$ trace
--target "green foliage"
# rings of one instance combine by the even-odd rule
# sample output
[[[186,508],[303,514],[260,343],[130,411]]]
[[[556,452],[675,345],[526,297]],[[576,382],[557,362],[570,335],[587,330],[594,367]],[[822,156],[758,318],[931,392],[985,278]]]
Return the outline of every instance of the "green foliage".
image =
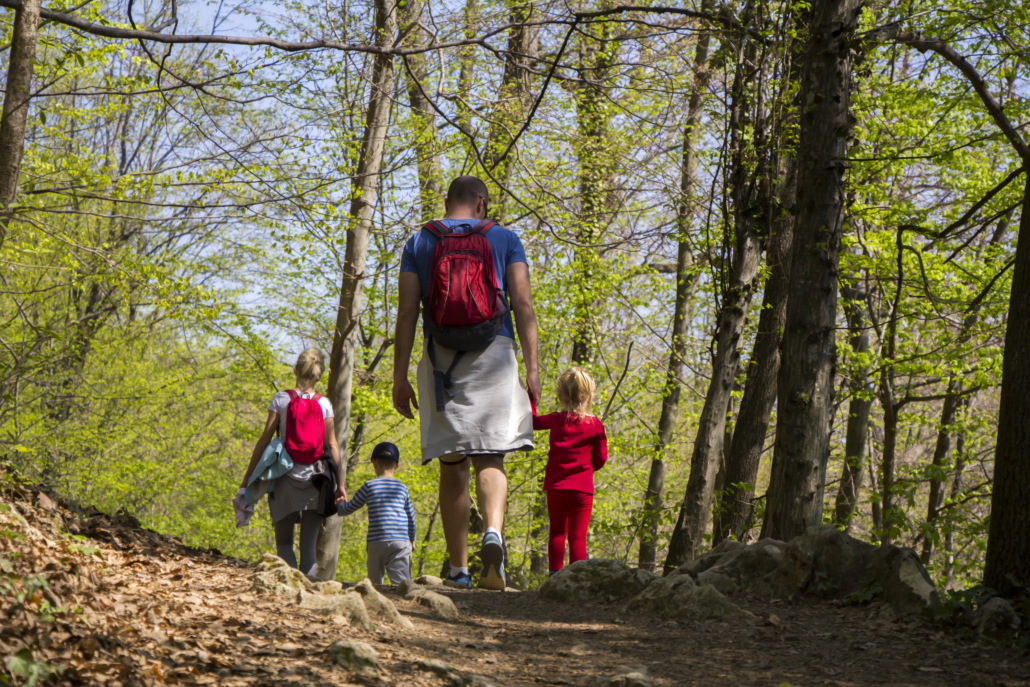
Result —
[[[273,392],[292,385],[291,359],[308,344],[331,350],[371,62],[355,54],[176,46],[160,70],[135,44],[99,39],[49,22],[43,26],[21,190],[0,259],[0,450],[35,480],[80,503],[135,514],[146,526],[250,560],[274,548],[267,508],[261,505],[248,530],[235,530],[229,507]],[[661,454],[667,467],[665,498],[656,518],[662,547],[675,521],[712,360],[712,345],[732,254],[733,213],[765,213],[761,207],[733,208],[727,187],[729,92],[738,52],[725,33],[712,30],[711,85],[705,95],[690,196],[682,196],[683,117],[694,76],[687,68],[698,33],[688,24],[652,26],[620,21],[592,21],[576,34],[530,125],[501,167],[478,160],[468,135],[489,158],[507,147],[543,84],[541,63],[505,82],[509,62],[467,48],[435,52],[425,61],[427,93],[466,134],[437,117],[435,133],[407,103],[401,62],[363,287],[348,456],[351,490],[372,476],[367,447],[386,438],[402,447],[401,478],[415,501],[419,532],[416,566],[430,520],[434,528],[425,553],[425,571],[436,572],[445,554],[436,505],[437,467],[420,468],[419,423],[401,420],[390,403],[391,346],[399,252],[424,215],[443,214],[439,196],[418,188],[418,166],[430,132],[444,177],[473,172],[489,179],[495,207],[527,247],[539,328],[544,411],[554,407],[554,380],[575,358],[598,379],[597,414],[606,410],[611,462],[597,477],[590,555],[631,560],[642,524],[642,505],[651,459]],[[857,537],[933,546],[928,570],[944,586],[961,586],[979,578],[986,544],[991,468],[1010,271],[1001,268],[1014,254],[1019,182],[1009,185],[950,235],[941,234],[1020,163],[960,73],[938,59],[896,46],[868,46],[858,70],[848,148],[846,232],[839,275],[863,290],[870,349],[854,353],[843,315],[838,330],[838,412],[833,420],[824,517],[829,520],[844,455],[849,395],[875,399],[860,507],[850,526]],[[865,12],[865,23],[902,19],[906,29],[946,37],[982,70],[1013,121],[1026,121],[1025,6],[994,1],[987,29],[962,6],[910,5]],[[508,457],[509,501],[506,529],[511,569],[526,579],[546,547],[547,525],[540,492],[548,445],[542,433],[535,451]],[[367,42],[372,30],[369,2],[324,5],[288,0],[272,15],[248,13],[256,33],[279,37],[324,36],[345,42]],[[695,257],[696,287],[689,304],[686,360],[675,376],[683,384],[673,442],[657,448],[656,425],[663,400],[676,286],[675,264],[681,238]],[[772,121],[790,109],[799,84],[788,79],[787,38],[803,28],[790,19],[805,3],[771,4],[759,25],[768,42],[760,59],[762,99]],[[455,7],[431,6],[442,32],[484,34],[513,10],[509,3],[485,2],[468,22]],[[358,513],[344,525],[340,577],[363,577],[366,516]],[[890,508],[875,517],[885,491],[883,403],[890,395],[899,406]],[[934,462],[943,395],[954,382],[971,398],[948,429],[956,447]],[[780,172],[757,178],[758,123],[740,125],[750,182],[781,184]],[[555,54],[567,28],[542,24],[534,29],[536,57]],[[753,525],[762,523],[770,450],[756,479]],[[100,3],[76,11],[90,21],[110,21],[115,7]],[[746,365],[758,320],[753,312],[739,346]],[[935,517],[929,517],[929,484],[943,485]],[[788,149],[799,124],[787,118],[779,145]],[[74,551],[94,556],[92,546],[75,539]],[[615,389],[632,342],[627,378]]]

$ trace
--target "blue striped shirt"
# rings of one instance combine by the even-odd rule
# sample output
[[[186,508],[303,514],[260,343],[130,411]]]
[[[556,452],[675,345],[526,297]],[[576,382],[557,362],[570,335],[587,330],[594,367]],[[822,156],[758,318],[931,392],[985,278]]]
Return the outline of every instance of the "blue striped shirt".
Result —
[[[366,542],[402,541],[414,541],[416,536],[415,513],[406,485],[394,478],[378,477],[367,482],[360,487],[352,499],[346,501],[338,507],[338,514],[343,516],[350,515],[367,504],[369,512],[369,523]]]

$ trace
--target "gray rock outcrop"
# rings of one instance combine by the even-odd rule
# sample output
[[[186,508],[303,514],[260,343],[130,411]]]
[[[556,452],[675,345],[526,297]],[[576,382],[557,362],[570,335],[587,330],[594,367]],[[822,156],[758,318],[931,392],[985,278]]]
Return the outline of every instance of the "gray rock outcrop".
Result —
[[[830,524],[810,529],[787,544],[776,569],[751,583],[748,588],[761,596],[772,598],[786,598],[802,594],[810,594],[827,598],[839,598],[864,590],[878,594],[899,613],[915,613],[930,605],[939,604],[939,597],[931,579],[913,550],[894,546],[878,547],[851,537]]]
[[[638,595],[629,601],[627,608],[635,611],[655,614],[668,619],[699,621],[704,620],[739,621],[750,621],[755,619],[754,615],[742,609],[727,598],[713,586],[707,585],[699,586],[689,574],[675,572],[670,576],[656,579]]]
[[[614,601],[632,598],[642,591],[656,579],[654,575],[647,571],[631,567],[622,562],[610,559],[589,559],[571,564],[551,576],[542,586],[539,591],[541,597],[553,600],[576,603],[584,603],[592,601]]]
[[[425,588],[410,579],[402,582],[398,587],[398,592],[403,598],[414,601],[430,610],[430,612],[438,617],[448,620],[456,620],[459,616],[459,611],[451,599],[443,595]]]
[[[379,674],[379,657],[377,652],[368,644],[361,642],[338,640],[329,647],[328,652],[331,661],[354,673],[369,675]]]
[[[642,666],[619,667],[615,676],[600,676],[596,678],[593,683],[594,687],[653,687],[653,683],[646,668]]]
[[[1019,619],[1014,609],[1008,601],[1000,597],[993,597],[982,604],[971,614],[970,621],[979,636],[984,636],[996,639],[1004,639],[1009,637],[1020,628]]]
[[[366,578],[354,587],[353,591],[361,596],[364,604],[370,615],[381,621],[386,622],[410,629],[414,627],[410,620],[401,615],[394,604],[388,599],[377,591],[370,580]]]
[[[375,628],[368,611],[361,596],[353,592],[325,595],[301,591],[296,599],[298,608],[320,615],[330,616],[334,615],[343,617],[353,626],[368,632],[373,632]]]

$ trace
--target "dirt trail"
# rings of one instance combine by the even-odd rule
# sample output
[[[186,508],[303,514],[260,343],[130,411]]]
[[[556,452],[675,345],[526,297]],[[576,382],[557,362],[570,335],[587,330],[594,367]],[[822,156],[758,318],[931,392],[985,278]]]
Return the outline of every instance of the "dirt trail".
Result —
[[[771,604],[744,598],[740,604],[763,620],[756,624],[680,623],[627,614],[619,606],[558,604],[539,599],[535,593],[441,590],[461,609],[461,619],[450,623],[427,615],[426,609],[383,590],[415,625],[414,630],[382,625],[372,634],[350,627],[344,620],[313,615],[283,601],[251,592],[247,566],[214,553],[193,550],[172,539],[139,529],[132,518],[76,517],[34,494],[35,500],[7,500],[1,529],[11,531],[14,511],[28,522],[21,537],[0,538],[0,557],[33,566],[49,580],[48,588],[19,609],[8,596],[0,596],[5,626],[0,631],[0,657],[30,649],[34,659],[66,666],[60,684],[139,685],[445,685],[447,680],[417,667],[418,660],[439,659],[465,674],[479,674],[497,687],[593,684],[597,677],[613,675],[620,666],[644,666],[659,686],[688,685],[893,685],[1030,687],[1030,657],[1025,650],[991,644],[959,641],[920,624],[880,620],[878,609],[802,604]],[[326,649],[338,638],[370,643],[380,653],[380,677],[360,677],[330,663]],[[92,553],[81,541],[55,531],[55,514],[100,550]],[[80,615],[57,613],[51,621],[42,612],[44,603],[83,610]]]

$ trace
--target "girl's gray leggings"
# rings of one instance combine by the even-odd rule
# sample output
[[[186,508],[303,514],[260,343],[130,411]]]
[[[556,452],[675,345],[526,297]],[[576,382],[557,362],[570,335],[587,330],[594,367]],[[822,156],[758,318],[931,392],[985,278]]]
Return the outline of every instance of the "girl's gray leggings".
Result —
[[[288,563],[290,567],[296,568],[309,577],[314,577],[317,568],[316,551],[317,540],[322,520],[316,511],[307,510],[284,517],[274,524],[275,537],[278,556]],[[294,525],[300,515],[300,562],[299,567],[294,551]]]

